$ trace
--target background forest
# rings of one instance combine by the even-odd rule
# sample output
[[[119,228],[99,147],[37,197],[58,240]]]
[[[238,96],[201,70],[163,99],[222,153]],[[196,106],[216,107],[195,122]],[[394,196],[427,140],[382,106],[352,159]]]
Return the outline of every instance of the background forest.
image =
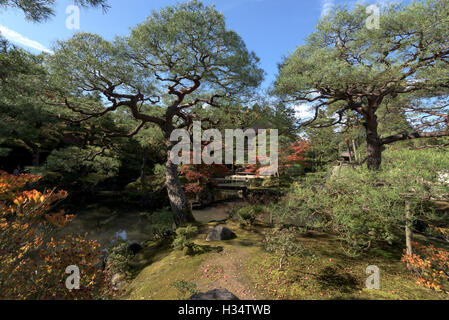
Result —
[[[448,299],[449,281],[449,0],[425,0],[382,6],[378,29],[367,28],[367,4],[350,8],[342,6],[322,18],[304,43],[280,62],[276,80],[268,90],[259,89],[264,77],[257,54],[248,50],[242,38],[227,27],[223,13],[198,1],[183,2],[151,13],[145,21],[138,21],[128,35],[109,41],[94,33],[79,33],[54,45],[54,53],[33,54],[0,37],[0,299],[183,299],[203,291],[226,288],[241,299]],[[192,134],[193,121],[202,121],[203,129],[279,130],[279,173],[263,178],[261,163],[224,165],[175,165],[168,156],[175,144],[169,138],[175,129],[184,128]],[[53,17],[53,1],[0,1],[2,9],[18,8],[38,24]],[[372,264],[382,269],[381,287],[373,291],[365,287],[366,268]],[[72,264],[81,269],[79,289],[67,290],[65,269]],[[232,231],[234,238],[205,241],[210,229],[222,226]],[[79,6],[108,9],[107,1],[76,1]],[[301,120],[297,106],[307,105],[312,116]],[[239,176],[242,180],[233,186],[222,185]]]

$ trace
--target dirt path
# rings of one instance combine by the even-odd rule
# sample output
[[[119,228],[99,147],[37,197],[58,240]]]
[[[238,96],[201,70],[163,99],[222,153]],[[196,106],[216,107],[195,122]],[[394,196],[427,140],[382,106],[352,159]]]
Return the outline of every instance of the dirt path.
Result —
[[[223,246],[223,251],[219,253],[210,253],[206,260],[200,265],[197,276],[197,280],[198,289],[202,292],[209,291],[215,289],[226,289],[242,300],[246,300],[265,299],[252,284],[249,274],[251,271],[250,261],[260,254],[262,249],[263,233],[262,229],[252,229],[250,230],[242,229],[238,223],[229,222],[225,225],[237,234],[237,238],[229,241],[210,243],[203,242],[202,245]]]
[[[255,289],[250,287],[245,276],[246,272],[246,263],[249,253],[245,248],[237,247],[230,248],[226,248],[223,252],[214,254],[201,265],[202,274],[201,278],[208,281],[199,287],[201,291],[207,291],[215,289],[226,289],[242,300],[251,300],[258,299]]]

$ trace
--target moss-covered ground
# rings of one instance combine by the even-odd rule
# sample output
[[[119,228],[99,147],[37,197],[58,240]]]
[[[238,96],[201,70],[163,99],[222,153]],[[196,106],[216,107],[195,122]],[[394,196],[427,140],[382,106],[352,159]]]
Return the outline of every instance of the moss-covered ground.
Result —
[[[356,257],[350,257],[346,255],[338,239],[330,235],[315,233],[299,234],[298,240],[309,254],[302,257],[291,257],[283,270],[279,270],[279,257],[265,252],[262,244],[263,234],[267,229],[261,225],[250,229],[241,227],[237,222],[228,222],[228,226],[238,235],[234,240],[209,243],[205,241],[207,229],[213,224],[203,226],[202,231],[193,241],[197,244],[223,250],[211,250],[200,255],[186,256],[183,252],[171,249],[169,245],[163,246],[149,246],[136,256],[134,263],[140,267],[137,276],[130,282],[121,298],[126,299],[148,299],[165,300],[180,299],[179,292],[172,286],[173,282],[182,280],[195,285],[202,292],[217,288],[226,288],[242,299],[288,299],[292,300],[317,299],[449,299],[448,295],[436,292],[418,285],[415,279],[407,270],[401,260],[402,248],[386,246],[375,246],[366,254]],[[367,290],[365,282],[368,277],[366,270],[371,264],[380,268],[380,290]]]

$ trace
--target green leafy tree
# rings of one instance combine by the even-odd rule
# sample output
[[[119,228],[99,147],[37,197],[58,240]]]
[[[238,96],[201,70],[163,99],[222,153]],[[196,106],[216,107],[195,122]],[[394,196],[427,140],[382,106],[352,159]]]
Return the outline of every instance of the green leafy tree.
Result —
[[[37,167],[40,163],[40,156],[42,149],[48,148],[57,143],[60,136],[57,130],[61,127],[57,124],[58,120],[52,113],[50,107],[42,103],[39,98],[42,94],[42,85],[45,81],[46,77],[46,71],[42,64],[42,56],[33,55],[23,50],[11,45],[8,41],[2,39],[2,45],[0,53],[0,65],[2,70],[0,73],[0,120],[2,124],[0,131],[0,143],[5,146],[14,147],[25,147],[32,155],[32,164]],[[3,152],[4,157],[9,152]]]
[[[208,7],[196,1],[190,1],[154,12],[145,22],[132,30],[130,36],[109,42],[97,35],[85,33],[77,34],[71,39],[57,44],[55,53],[48,61],[56,81],[60,85],[64,84],[59,97],[69,109],[80,114],[83,120],[103,116],[111,112],[128,110],[139,124],[128,135],[135,135],[148,123],[156,124],[161,130],[168,153],[176,143],[169,140],[172,133],[176,128],[189,128],[195,116],[191,111],[195,106],[207,104],[218,108],[223,99],[246,95],[261,82],[263,73],[258,67],[258,60],[254,53],[248,52],[242,39],[234,32],[226,29],[224,16],[212,6]],[[177,226],[193,219],[178,176],[178,166],[168,157],[166,164],[166,186]],[[79,101],[80,96],[94,93],[100,95],[109,105],[96,109]],[[157,116],[149,113],[147,106],[162,107],[165,111],[163,115]]]
[[[3,124],[0,128],[0,142],[3,151],[1,155],[6,158],[12,149],[24,148],[30,153],[33,172],[44,173],[43,170],[79,173],[100,171],[112,173],[117,166],[111,165],[118,162],[111,158],[111,151],[108,160],[107,157],[93,159],[93,154],[106,153],[101,149],[105,130],[117,130],[113,116],[100,119],[92,119],[81,124],[70,121],[74,114],[69,110],[60,110],[59,104],[54,102],[55,92],[45,87],[49,78],[48,71],[43,63],[43,56],[31,54],[4,41],[2,50],[0,54],[0,63],[2,67],[0,78],[0,120]],[[88,97],[84,100],[94,104],[99,102],[95,97]]]
[[[323,169],[326,165],[338,159],[338,152],[339,146],[341,142],[341,135],[338,134],[334,128],[330,127],[323,128],[319,128],[307,127],[304,131],[308,139],[310,148],[307,154],[307,159],[310,163],[312,168],[316,171]]]
[[[385,241],[391,244],[399,240],[405,243],[409,252],[412,252],[412,236],[418,220],[426,224],[447,227],[449,223],[447,216],[436,207],[435,200],[448,201],[449,186],[444,176],[449,165],[449,159],[444,151],[436,149],[426,149],[424,150],[392,150],[385,154],[384,169],[379,172],[360,167],[343,169],[325,181],[311,181],[293,186],[291,192],[274,211],[275,220],[283,224],[293,223],[306,228],[337,233],[341,238],[349,255],[355,255],[370,248],[374,241]]]
[[[276,92],[298,103],[309,103],[315,108],[315,116],[308,124],[321,127],[345,124],[346,116],[350,111],[362,118],[366,136],[367,152],[367,166],[372,169],[379,169],[382,161],[382,152],[385,146],[400,141],[422,138],[443,137],[449,135],[448,109],[447,97],[449,49],[449,0],[430,0],[428,1],[415,1],[406,6],[395,4],[384,8],[380,18],[380,28],[371,30],[366,27],[367,18],[366,5],[359,5],[352,11],[342,7],[320,20],[315,31],[309,37],[305,45],[301,46],[281,64],[279,77],[276,82]],[[384,108],[384,114],[407,114],[411,129],[382,137],[379,133],[379,110],[388,100],[388,108]],[[319,121],[318,117],[321,110],[325,110],[328,121]]]
[[[285,262],[288,262],[288,258],[292,256],[296,256],[303,255],[305,252],[304,248],[299,244],[297,237],[297,233],[295,229],[285,229],[281,230],[275,230],[265,235],[264,244],[266,251],[276,254],[280,256],[279,265],[279,270],[282,270]]]
[[[17,8],[23,11],[27,19],[36,22],[41,22],[47,20],[54,15],[54,10],[55,0],[0,0],[0,7],[7,8]],[[94,7],[101,7],[105,10],[108,9],[107,0],[74,0],[73,3],[80,6],[85,7],[91,6]]]

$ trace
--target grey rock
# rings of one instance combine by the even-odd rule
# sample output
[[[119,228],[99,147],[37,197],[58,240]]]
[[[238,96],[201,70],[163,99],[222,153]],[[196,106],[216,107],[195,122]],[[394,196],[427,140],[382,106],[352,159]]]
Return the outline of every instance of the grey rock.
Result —
[[[236,236],[234,232],[232,232],[229,228],[222,226],[216,226],[209,232],[207,236],[206,241],[217,241],[230,240],[236,238]]]
[[[117,291],[124,287],[124,286],[126,283],[125,275],[123,274],[117,273],[112,277],[111,282],[113,289],[113,290]]]
[[[218,290],[220,289],[215,289],[204,293],[200,293],[192,295],[189,300],[239,300],[235,295],[228,291],[228,290],[224,289]]]

